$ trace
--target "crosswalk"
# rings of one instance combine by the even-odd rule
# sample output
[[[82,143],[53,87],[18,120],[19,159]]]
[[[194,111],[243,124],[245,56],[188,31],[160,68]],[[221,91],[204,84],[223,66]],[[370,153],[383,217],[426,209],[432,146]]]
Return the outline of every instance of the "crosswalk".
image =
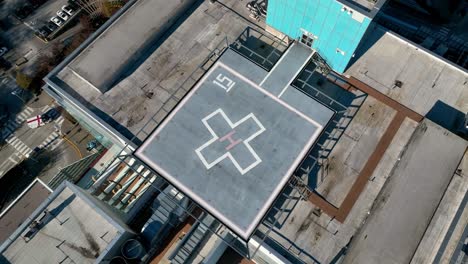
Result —
[[[38,147],[42,149],[43,148],[50,148],[48,149],[53,150],[57,147],[62,143],[63,139],[60,134],[60,132],[54,132],[46,138]],[[58,131],[60,131],[60,128],[64,120],[63,116],[60,115],[56,120],[54,120],[55,125]],[[45,113],[54,107],[54,105],[45,105],[41,110],[42,113]]]
[[[61,127],[62,123],[64,122],[64,118],[63,116],[59,116],[54,122],[59,126],[57,127]]]
[[[53,108],[51,107],[53,106],[47,105],[43,107],[42,106],[41,113],[44,113]]]
[[[34,111],[35,110],[27,106],[24,110],[17,115],[15,119],[12,119],[8,120],[3,129],[1,132],[1,136],[3,140],[4,139],[10,136],[27,118],[29,118]]]
[[[0,165],[0,177],[1,177],[12,168],[17,164],[22,161],[23,157],[17,153],[15,153],[12,155],[7,159],[3,161]]]
[[[33,150],[19,138],[15,136],[15,131],[30,117],[37,114],[37,112],[44,113],[56,106],[54,105],[47,105],[39,109],[34,109],[28,106],[27,106],[13,119],[8,120],[0,132],[0,139],[3,140],[10,145],[16,150],[10,157],[3,159],[0,163],[0,177],[4,176],[3,175],[17,164],[32,154]],[[55,130],[40,144],[37,147],[42,149],[45,148],[53,150],[59,146],[63,141],[63,139],[60,130],[65,118],[61,115],[54,121]]]
[[[28,158],[32,151],[33,150],[29,147],[23,142],[20,139],[13,135],[10,135],[5,141],[12,146],[12,147],[16,149],[19,154],[27,158]]]
[[[48,149],[53,150],[56,148],[62,143],[63,139],[59,133],[57,132],[52,132],[52,134],[47,137],[38,147],[42,149],[45,148],[50,148]]]

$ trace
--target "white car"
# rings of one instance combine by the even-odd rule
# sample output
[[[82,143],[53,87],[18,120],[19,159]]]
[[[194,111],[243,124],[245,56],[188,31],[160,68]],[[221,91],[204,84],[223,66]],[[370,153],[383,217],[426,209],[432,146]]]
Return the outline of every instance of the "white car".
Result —
[[[55,17],[53,17],[49,20],[55,24],[60,27],[60,25],[61,27],[63,23],[62,20],[54,16]]]
[[[73,9],[69,6],[68,5],[64,5],[63,7],[62,5],[62,10],[70,16],[72,16],[74,13]]]
[[[3,48],[0,48],[0,57],[1,57],[9,50],[5,47],[1,47]]]
[[[59,17],[63,20],[65,21],[68,20],[69,17],[65,12],[61,11],[57,11],[57,13],[56,13],[58,17]]]

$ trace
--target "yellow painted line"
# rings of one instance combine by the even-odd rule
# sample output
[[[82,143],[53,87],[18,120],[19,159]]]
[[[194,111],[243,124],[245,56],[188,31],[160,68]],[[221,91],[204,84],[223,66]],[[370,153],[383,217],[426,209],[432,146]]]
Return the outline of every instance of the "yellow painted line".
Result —
[[[64,135],[61,137],[66,140],[75,150],[79,156],[81,160],[82,156],[83,157],[81,153],[81,152],[77,146]]]

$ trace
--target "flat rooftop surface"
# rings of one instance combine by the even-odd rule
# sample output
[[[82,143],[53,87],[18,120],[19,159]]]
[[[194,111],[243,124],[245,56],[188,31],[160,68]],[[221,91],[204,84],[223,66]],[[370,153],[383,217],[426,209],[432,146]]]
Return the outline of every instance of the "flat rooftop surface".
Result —
[[[17,200],[12,203],[9,208],[5,209],[5,211],[0,214],[0,244],[2,244],[37,208],[50,194],[52,191],[42,183],[36,180],[25,191],[25,192],[20,195]]]
[[[245,239],[248,239],[292,174],[334,113],[331,109],[318,103],[312,104],[313,99],[305,95],[294,97],[294,101],[286,101],[269,92],[224,63],[232,63],[232,52],[228,51],[208,72],[137,151],[136,155],[234,231]],[[301,106],[308,103],[315,109],[312,115],[297,110],[296,105]]]
[[[141,50],[158,36],[163,33],[180,14],[186,11],[188,7],[196,1],[194,0],[175,1],[157,0],[139,0],[131,7],[85,49],[68,66],[73,72],[92,86],[103,93],[108,90],[113,83],[125,70],[126,66]]]
[[[50,198],[50,202],[44,209],[48,210],[53,217],[50,218],[46,217],[38,232],[27,242],[23,237],[29,230],[29,223],[35,220],[39,220],[44,213],[33,219],[28,217],[28,224],[15,232],[21,232],[8,246],[2,253],[4,258],[10,263],[20,264],[43,263],[61,263],[68,255],[68,262],[62,263],[94,263],[97,258],[107,247],[110,241],[120,235],[119,228],[98,212],[85,200],[79,195],[67,186],[54,198]]]
[[[356,60],[345,73],[358,79],[402,104],[424,116],[432,110],[439,100],[459,110],[464,113],[468,112],[468,73],[459,67],[453,66],[439,58],[408,42],[378,25],[369,29],[369,33],[356,52]],[[396,79],[402,82],[401,88],[395,86]]]
[[[231,41],[237,38],[249,26],[261,31],[254,21],[248,18],[249,13],[244,3],[234,0],[226,0],[221,3],[210,4],[209,1],[203,1],[193,12],[189,12],[188,1],[183,4],[177,5],[179,1],[139,0],[101,35],[100,35],[54,74],[50,78],[56,85],[55,89],[65,92],[74,100],[78,102],[127,139],[131,139],[136,135],[141,142],[146,138],[146,134],[139,133],[156,114],[158,119],[164,117],[187,92],[188,86],[181,87],[189,77],[209,55],[226,37]],[[169,29],[170,33],[166,33],[168,18],[174,18],[175,11],[180,20]],[[99,88],[102,80],[104,89]],[[154,126],[147,130],[152,131]]]
[[[426,119],[417,128],[401,157],[401,161],[395,167],[386,184],[377,198],[363,227],[353,240],[343,263],[409,263],[434,214],[466,150],[468,142]]]

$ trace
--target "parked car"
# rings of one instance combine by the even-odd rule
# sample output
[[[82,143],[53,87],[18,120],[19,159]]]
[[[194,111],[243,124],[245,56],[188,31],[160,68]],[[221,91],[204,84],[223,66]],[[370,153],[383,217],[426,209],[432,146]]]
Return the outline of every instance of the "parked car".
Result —
[[[5,47],[1,47],[0,50],[0,57],[1,57],[9,50]]]
[[[71,16],[75,13],[71,6],[69,5],[64,5],[63,7],[62,5],[62,10],[70,16]]]
[[[55,17],[53,17],[49,20],[51,21],[57,25],[59,27],[63,25],[63,24],[62,20],[57,17],[53,16]]]
[[[49,123],[51,122],[60,116],[60,113],[56,110],[58,109],[52,108],[45,113],[41,115],[41,118],[44,123]]]
[[[39,28],[36,32],[38,36],[47,37],[52,31],[46,26],[41,26],[43,27]]]
[[[44,25],[48,28],[47,29],[51,31],[51,33],[55,31],[58,27],[56,24],[51,21],[49,21]]]
[[[80,8],[80,4],[77,2],[81,0],[68,0],[68,5],[74,10],[78,10]]]
[[[60,17],[62,20],[67,21],[69,17],[65,12],[61,11],[57,11],[57,13],[56,13],[58,17]]]
[[[28,62],[28,61],[24,56],[22,57],[17,60],[16,59],[15,65],[18,67]]]
[[[98,141],[94,139],[92,140],[87,143],[87,148],[86,146],[87,151],[91,151],[96,148],[97,148],[98,144]]]

